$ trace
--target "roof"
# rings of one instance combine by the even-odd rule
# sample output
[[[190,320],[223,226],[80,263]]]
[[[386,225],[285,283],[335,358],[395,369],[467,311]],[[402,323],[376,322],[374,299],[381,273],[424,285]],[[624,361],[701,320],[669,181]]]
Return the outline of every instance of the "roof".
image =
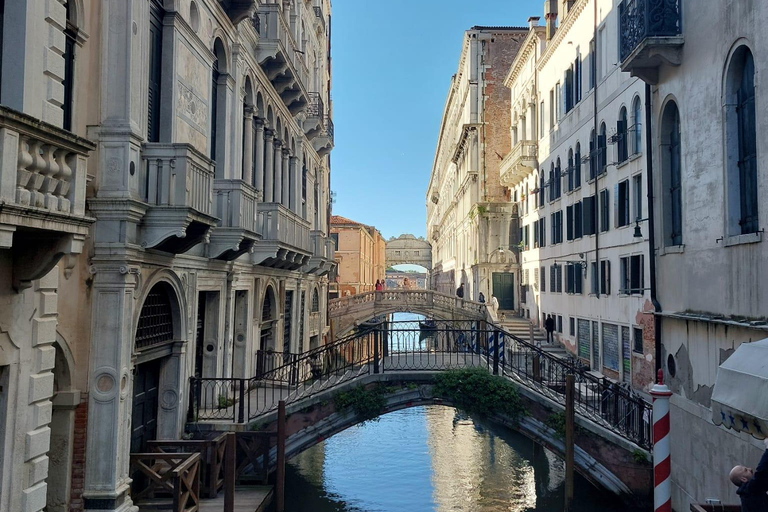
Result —
[[[530,27],[526,26],[525,27],[517,26],[480,26],[476,25],[469,30],[499,31],[501,30],[520,31],[528,31]]]
[[[352,225],[364,227],[369,227],[362,223],[340,216],[336,215],[332,215],[330,223],[332,225]]]

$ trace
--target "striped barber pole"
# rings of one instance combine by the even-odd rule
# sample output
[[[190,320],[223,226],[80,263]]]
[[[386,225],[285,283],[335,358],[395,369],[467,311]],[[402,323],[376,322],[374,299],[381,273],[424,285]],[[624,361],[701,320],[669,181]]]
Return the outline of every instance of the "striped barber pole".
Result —
[[[654,445],[653,449],[654,469],[654,512],[671,512],[671,483],[670,472],[671,468],[670,457],[670,408],[669,404],[672,393],[668,387],[663,383],[663,371],[658,369],[658,383],[652,387],[650,393],[653,398],[653,435]]]

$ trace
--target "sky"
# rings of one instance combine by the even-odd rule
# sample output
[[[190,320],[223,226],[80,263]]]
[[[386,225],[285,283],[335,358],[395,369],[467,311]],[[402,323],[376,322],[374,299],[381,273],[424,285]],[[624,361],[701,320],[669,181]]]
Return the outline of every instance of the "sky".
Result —
[[[476,25],[526,26],[528,16],[542,16],[543,2],[530,0],[390,0],[386,2],[370,0],[332,0],[332,91],[335,146],[331,154],[331,189],[334,193],[333,213],[377,228],[386,239],[405,233],[426,236],[426,191],[431,171],[441,119],[451,77],[457,70],[464,31]]]

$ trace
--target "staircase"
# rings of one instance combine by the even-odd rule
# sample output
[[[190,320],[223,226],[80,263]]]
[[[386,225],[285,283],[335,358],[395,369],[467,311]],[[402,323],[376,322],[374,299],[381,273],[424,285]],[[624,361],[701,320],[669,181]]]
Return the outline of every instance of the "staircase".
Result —
[[[504,315],[504,320],[500,320],[499,325],[504,328],[507,332],[524,340],[530,342],[530,331],[531,321],[514,315],[511,311]],[[547,343],[547,336],[545,331],[534,326],[533,329],[533,342],[545,351],[553,356],[565,359],[569,355],[559,342]]]

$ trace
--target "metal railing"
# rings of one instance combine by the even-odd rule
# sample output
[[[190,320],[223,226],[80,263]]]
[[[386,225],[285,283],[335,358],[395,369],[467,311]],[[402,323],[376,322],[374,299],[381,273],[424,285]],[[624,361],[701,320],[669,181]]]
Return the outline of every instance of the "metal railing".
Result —
[[[307,117],[322,118],[324,117],[324,103],[322,99],[321,94],[317,92],[309,92],[307,94],[309,102],[307,109]]]
[[[244,423],[276,409],[280,400],[290,403],[304,399],[364,375],[392,372],[435,371],[475,367],[486,368],[495,375],[501,375],[556,402],[565,405],[565,381],[568,374],[575,375],[575,408],[578,415],[646,448],[651,448],[651,405],[638,395],[614,382],[594,376],[575,358],[561,358],[482,320],[459,320],[455,321],[437,321],[431,326],[421,326],[416,322],[383,322],[377,326],[361,327],[354,333],[333,343],[299,354],[291,354],[284,364],[270,369],[251,379],[192,379],[193,400],[190,405],[190,421],[223,420]],[[214,400],[210,390],[220,394]]]
[[[638,47],[643,40],[649,37],[673,37],[681,34],[681,0],[626,0],[619,5],[620,57],[622,63]]]

